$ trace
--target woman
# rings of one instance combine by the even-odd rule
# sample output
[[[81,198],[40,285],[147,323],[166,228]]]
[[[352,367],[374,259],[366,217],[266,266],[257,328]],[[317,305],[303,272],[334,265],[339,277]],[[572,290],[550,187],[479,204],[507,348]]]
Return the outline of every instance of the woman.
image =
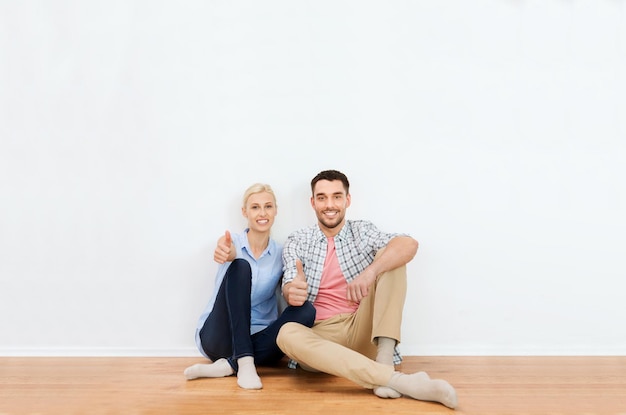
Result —
[[[210,360],[211,364],[196,364],[186,369],[184,373],[188,380],[203,377],[222,377],[237,374],[237,384],[245,389],[259,389],[263,387],[254,365],[274,365],[285,356],[276,344],[276,337],[281,326],[287,322],[295,322],[311,327],[315,318],[315,308],[308,302],[299,307],[288,306],[278,318],[276,289],[282,276],[282,247],[269,236],[278,211],[274,192],[269,185],[256,183],[244,192],[242,212],[249,225],[241,234],[231,234],[227,231],[219,238],[213,259],[220,264],[216,278],[214,293],[199,319],[196,332],[196,343],[201,353]]]

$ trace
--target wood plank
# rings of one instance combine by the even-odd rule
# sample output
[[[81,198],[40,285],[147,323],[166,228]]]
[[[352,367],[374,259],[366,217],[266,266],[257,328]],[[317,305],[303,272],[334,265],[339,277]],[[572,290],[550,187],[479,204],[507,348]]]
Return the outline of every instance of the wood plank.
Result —
[[[414,357],[407,357],[399,368],[407,373],[425,370],[434,378],[444,378],[456,387],[459,397],[459,407],[454,411],[440,404],[404,398],[388,400],[377,398],[372,392],[343,379],[328,375],[288,369],[283,366],[275,368],[258,368],[265,388],[257,391],[243,390],[237,386],[235,377],[186,381],[182,373],[187,366],[204,360],[196,358],[162,357],[0,357],[0,414],[156,414],[321,414],[426,414],[535,415],[577,415],[588,414],[626,415],[626,357]]]

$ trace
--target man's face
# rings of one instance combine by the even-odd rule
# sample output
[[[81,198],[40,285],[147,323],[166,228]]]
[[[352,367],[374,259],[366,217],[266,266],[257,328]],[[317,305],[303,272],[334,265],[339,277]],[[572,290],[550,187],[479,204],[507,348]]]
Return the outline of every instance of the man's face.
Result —
[[[325,180],[320,180],[315,185],[313,195],[311,198],[311,204],[315,211],[320,227],[325,234],[327,231],[333,235],[337,234],[344,222],[346,210],[350,205],[350,195],[347,195],[342,183],[339,179],[331,181]]]

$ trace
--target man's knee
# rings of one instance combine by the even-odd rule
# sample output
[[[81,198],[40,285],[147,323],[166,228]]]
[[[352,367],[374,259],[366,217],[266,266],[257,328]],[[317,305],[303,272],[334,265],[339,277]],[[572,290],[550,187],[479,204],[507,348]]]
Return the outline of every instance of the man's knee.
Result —
[[[289,343],[289,339],[293,338],[302,326],[301,324],[294,322],[287,322],[281,326],[276,339],[276,342],[279,348],[284,351],[284,347]]]
[[[407,273],[406,264],[396,268],[385,272],[381,274],[379,274],[376,280],[376,286],[384,284],[391,286],[397,286],[401,289],[406,289],[407,279]]]

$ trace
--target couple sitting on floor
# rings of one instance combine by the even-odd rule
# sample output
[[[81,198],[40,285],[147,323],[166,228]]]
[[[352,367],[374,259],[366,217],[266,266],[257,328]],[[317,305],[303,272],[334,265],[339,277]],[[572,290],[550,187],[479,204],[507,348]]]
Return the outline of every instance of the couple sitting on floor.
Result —
[[[263,387],[255,365],[275,365],[286,355],[290,358],[289,367],[323,372],[346,378],[372,391],[381,398],[398,398],[405,395],[415,399],[438,402],[450,408],[456,408],[457,398],[454,388],[444,380],[431,378],[424,372],[406,374],[396,371],[394,365],[402,361],[397,349],[400,339],[401,321],[406,292],[406,264],[413,259],[418,247],[417,241],[408,235],[382,232],[371,222],[362,220],[346,220],[345,213],[351,202],[348,177],[335,169],[319,172],[311,181],[311,204],[317,216],[317,224],[291,233],[283,247],[269,236],[277,211],[276,198],[270,185],[254,184],[244,194],[242,212],[249,224],[243,233],[231,235],[227,230],[219,239],[213,259],[220,264],[213,294],[198,322],[196,342],[200,351],[211,363],[193,365],[185,370],[186,379],[237,375],[237,384],[244,389],[259,389]],[[276,287],[282,281],[282,295],[289,305],[278,315]]]

